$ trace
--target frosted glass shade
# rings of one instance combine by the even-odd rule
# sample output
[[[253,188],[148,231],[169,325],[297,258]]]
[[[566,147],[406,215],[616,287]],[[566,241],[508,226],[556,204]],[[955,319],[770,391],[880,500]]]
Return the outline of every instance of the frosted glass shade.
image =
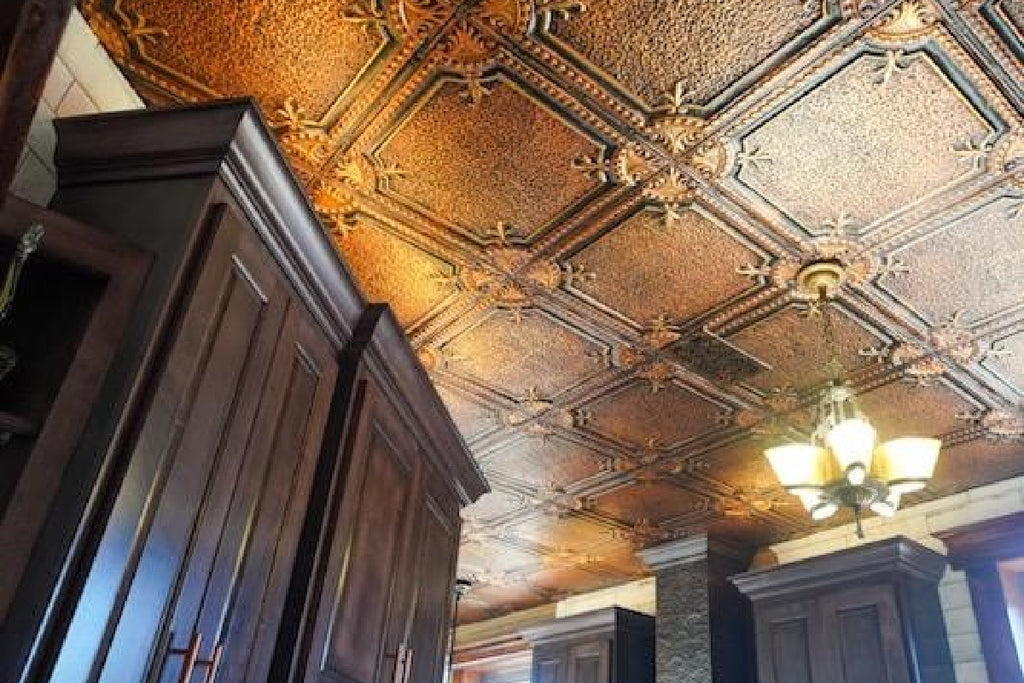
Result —
[[[781,485],[788,489],[813,489],[824,485],[822,474],[823,461],[826,456],[824,449],[808,443],[795,443],[766,449],[765,454]]]
[[[865,470],[870,471],[876,435],[875,430],[868,421],[862,418],[849,418],[832,427],[826,435],[826,442],[843,470],[855,463],[863,464]]]
[[[878,450],[879,463],[878,468],[888,482],[890,490],[902,494],[922,489],[933,474],[941,446],[941,441],[933,438],[906,437],[891,440],[881,444]]]

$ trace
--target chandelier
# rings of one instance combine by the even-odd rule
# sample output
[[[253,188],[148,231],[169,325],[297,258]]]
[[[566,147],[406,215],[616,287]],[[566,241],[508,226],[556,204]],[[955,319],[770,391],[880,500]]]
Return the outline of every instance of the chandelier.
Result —
[[[814,427],[808,439],[767,447],[765,455],[783,487],[799,497],[812,519],[819,521],[831,517],[841,508],[852,508],[855,518],[857,535],[862,539],[861,516],[865,508],[882,516],[892,516],[897,509],[902,495],[923,489],[934,470],[941,445],[938,439],[907,436],[876,444],[877,432],[859,408],[853,389],[842,380],[842,366],[836,351],[829,305],[845,278],[845,271],[837,260],[824,260],[809,264],[800,270],[796,279],[799,291],[812,302],[813,310],[821,314],[824,340],[829,354],[828,364],[829,384],[821,392],[814,414]]]

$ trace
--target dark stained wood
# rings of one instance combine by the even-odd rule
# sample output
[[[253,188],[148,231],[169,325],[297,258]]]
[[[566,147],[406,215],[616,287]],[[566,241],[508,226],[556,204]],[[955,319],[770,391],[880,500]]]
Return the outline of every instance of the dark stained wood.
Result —
[[[990,681],[1024,682],[1024,676],[1010,624],[1005,595],[997,566],[999,561],[1024,557],[1024,512],[1010,515],[949,530],[936,534],[946,545],[951,566],[966,572],[987,671]]]
[[[892,683],[953,683],[955,679],[937,588],[946,563],[942,556],[904,538],[898,537],[775,568],[739,574],[731,579],[753,601],[759,678],[762,683],[788,683],[792,680],[813,683],[873,683],[880,680]]]
[[[412,561],[405,569],[406,575],[416,578],[416,588],[412,600],[409,642],[414,654],[411,681],[440,681],[442,677],[448,643],[447,633],[453,608],[453,583],[458,555],[460,522],[457,514],[445,509],[432,495],[423,497],[422,508],[418,513],[420,526],[415,535],[417,547],[415,553],[410,555]]]
[[[103,398],[110,418],[92,433],[70,494],[89,500],[65,514],[76,541],[58,563],[61,580],[42,597],[52,607],[28,635],[37,645],[15,674],[38,681],[176,681],[193,644],[200,669],[219,659],[216,681],[300,680],[316,668],[304,666],[316,651],[329,653],[326,664],[349,680],[392,680],[396,668],[394,652],[412,650],[417,677],[436,679],[443,659],[460,522],[458,511],[486,490],[486,484],[392,315],[385,306],[365,307],[251,103],[238,101],[188,110],[123,113],[58,122],[60,189],[54,203],[69,214],[102,221],[108,232],[150,249],[157,258],[118,355],[118,381]]]
[[[759,605],[755,607],[758,670],[760,683],[811,683],[816,679],[821,681],[824,673],[815,670],[821,666],[811,655],[812,650],[821,646],[816,640],[821,632],[820,616],[812,600],[793,600],[769,605]]]
[[[534,645],[534,657],[531,678],[532,683],[652,683],[655,679],[654,649],[655,645],[654,617],[614,607],[550,621],[521,630],[521,636]]]
[[[0,496],[0,595],[0,623],[22,585],[22,579],[33,580],[31,557],[49,513],[56,500],[62,476],[85,428],[149,268],[150,257],[128,243],[56,213],[10,196],[0,213],[0,239],[11,246],[31,224],[42,224],[46,232],[40,247],[28,262],[11,317],[3,329],[4,341],[15,346],[20,355],[19,368],[5,379],[0,394],[8,419],[28,425],[24,438],[16,438],[2,450],[3,468],[10,468],[17,461],[19,470],[3,469],[6,495]],[[0,661],[4,661],[4,648],[0,646]],[[0,641],[14,642],[5,635]],[[11,343],[12,332],[19,341]]]
[[[0,9],[0,203],[4,202],[35,112],[72,7],[74,0],[4,0]]]

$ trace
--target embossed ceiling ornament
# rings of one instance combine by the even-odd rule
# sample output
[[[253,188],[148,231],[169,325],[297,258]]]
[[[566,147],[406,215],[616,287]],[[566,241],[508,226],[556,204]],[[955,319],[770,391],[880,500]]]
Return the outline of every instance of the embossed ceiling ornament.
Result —
[[[207,0],[81,0],[80,7],[102,43],[145,100],[154,104],[253,95],[366,298],[389,301],[495,491],[466,511],[462,571],[485,582],[462,613],[477,620],[635,577],[643,571],[632,550],[709,528],[748,543],[767,543],[811,530],[797,498],[787,498],[758,453],[767,439],[806,431],[827,356],[804,316],[817,311],[794,284],[806,263],[833,258],[845,270],[834,331],[852,386],[884,437],[914,432],[942,438],[947,447],[928,498],[1024,473],[1020,404],[1024,397],[1024,222],[1024,12],[1008,0],[717,0]]]

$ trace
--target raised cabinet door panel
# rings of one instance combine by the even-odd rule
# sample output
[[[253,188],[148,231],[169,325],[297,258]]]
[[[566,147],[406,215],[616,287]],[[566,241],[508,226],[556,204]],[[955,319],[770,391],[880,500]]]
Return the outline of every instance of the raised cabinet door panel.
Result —
[[[458,551],[459,533],[458,513],[448,514],[430,496],[426,496],[419,517],[418,530],[415,536],[415,552],[410,555],[414,561],[403,572],[404,576],[414,578],[416,582],[412,611],[410,634],[407,643],[412,653],[410,682],[415,683],[434,683],[442,678],[452,607],[452,588]]]
[[[796,601],[789,603],[759,608],[757,619],[758,666],[760,682],[765,683],[813,683],[817,681],[824,681],[822,667],[812,660],[812,656],[818,651],[815,640],[820,632],[820,623],[816,604],[812,601]]]
[[[568,651],[567,662],[567,683],[609,683],[610,672],[609,641],[599,641],[570,647]]]
[[[418,483],[418,466],[416,445],[393,408],[371,380],[361,379],[357,391],[358,411],[354,430],[349,433],[346,457],[349,461],[348,475],[341,492],[341,507],[316,620],[305,681],[340,681],[366,683],[392,680],[398,663],[397,651],[389,651],[387,633],[392,632],[396,606],[397,576],[409,538],[411,514],[414,509]]]
[[[231,504],[226,520],[218,530],[211,519],[209,532],[217,534],[212,561],[198,561],[209,553],[194,553],[187,568],[170,623],[169,647],[178,650],[187,648],[193,632],[203,636],[200,659],[213,659],[217,646],[222,647],[217,681],[265,680],[273,633],[276,629],[327,414],[337,369],[328,343],[307,318],[301,306],[293,303],[289,308],[265,386],[246,456],[233,481],[215,483],[230,491]],[[162,683],[178,682],[183,657],[164,657]],[[204,522],[200,527],[200,539],[208,531]]]
[[[895,593],[890,586],[868,586],[848,589],[821,597],[821,603],[823,632],[830,641],[823,650],[831,656],[831,665],[835,673],[834,680],[844,683],[910,683],[909,669],[902,637]]]
[[[545,653],[535,652],[531,683],[565,683],[565,658],[564,653]]]
[[[286,292],[258,242],[223,206],[215,215],[216,231],[130,454],[130,464],[120,489],[52,678],[63,683],[84,680],[99,669],[98,681],[113,683],[143,681],[151,662],[160,663],[166,643],[162,626],[182,579],[186,561],[211,564],[217,535],[230,507],[231,490],[220,485],[238,476],[287,304]]]

